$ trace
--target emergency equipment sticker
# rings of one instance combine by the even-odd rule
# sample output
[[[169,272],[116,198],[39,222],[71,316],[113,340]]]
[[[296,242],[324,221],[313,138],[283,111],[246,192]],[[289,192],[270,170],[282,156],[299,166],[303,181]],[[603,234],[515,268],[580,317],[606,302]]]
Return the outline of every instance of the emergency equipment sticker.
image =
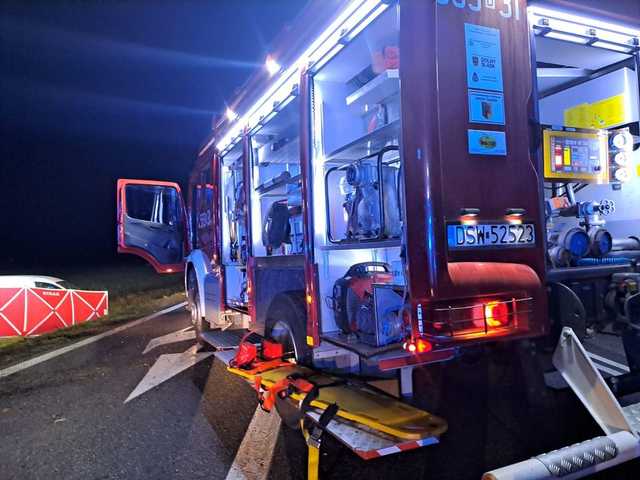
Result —
[[[592,103],[582,103],[564,110],[564,125],[579,128],[595,128],[602,129],[625,123],[630,116],[626,109],[627,104],[624,93],[623,93]]]
[[[494,93],[472,90],[468,90],[469,112],[469,121],[473,123],[479,123],[501,125],[505,125],[505,118],[504,97],[502,93]]]
[[[503,92],[503,83],[501,53],[500,32],[498,29],[472,24],[465,23],[465,38],[467,73],[467,84],[469,88],[473,88]]]
[[[468,132],[468,150],[470,154],[485,155],[495,155],[506,156],[507,154],[506,136],[505,132],[496,131],[476,130],[469,129]]]

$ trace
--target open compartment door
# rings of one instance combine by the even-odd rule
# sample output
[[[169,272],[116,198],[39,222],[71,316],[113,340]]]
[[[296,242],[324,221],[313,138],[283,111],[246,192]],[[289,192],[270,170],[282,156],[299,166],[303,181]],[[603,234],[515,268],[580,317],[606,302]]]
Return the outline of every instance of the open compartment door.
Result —
[[[158,181],[119,179],[117,185],[117,218],[118,252],[138,255],[150,263],[158,273],[172,273],[184,270],[184,262],[186,233],[185,208],[179,185],[175,183]]]

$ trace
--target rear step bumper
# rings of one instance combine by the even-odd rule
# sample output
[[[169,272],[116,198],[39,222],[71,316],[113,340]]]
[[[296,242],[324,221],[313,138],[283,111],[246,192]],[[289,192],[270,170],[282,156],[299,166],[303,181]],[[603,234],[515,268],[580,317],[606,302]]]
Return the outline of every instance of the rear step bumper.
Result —
[[[572,479],[585,477],[631,460],[640,456],[640,443],[634,435],[626,431],[622,431],[610,435],[598,437],[535,457],[528,460],[494,470],[484,474],[483,480],[536,480],[560,478],[567,479]]]
[[[640,403],[627,406],[623,409],[607,385],[582,344],[571,328],[564,327],[553,357],[553,364],[605,433],[601,436],[486,473],[482,480],[535,480],[561,478],[566,479],[582,478],[634,459],[640,457]]]
[[[402,368],[445,361],[453,359],[456,353],[455,349],[451,347],[434,349],[428,352],[418,353],[410,353],[403,349],[400,343],[388,345],[381,347],[374,347],[359,341],[355,342],[348,339],[349,337],[343,334],[337,333],[320,336],[322,340],[357,354],[370,367],[377,368],[382,371],[396,370]]]
[[[457,351],[453,348],[445,348],[422,353],[411,353],[401,350],[387,353],[379,355],[376,359],[379,368],[383,371],[395,370],[402,368],[447,361],[453,359]]]

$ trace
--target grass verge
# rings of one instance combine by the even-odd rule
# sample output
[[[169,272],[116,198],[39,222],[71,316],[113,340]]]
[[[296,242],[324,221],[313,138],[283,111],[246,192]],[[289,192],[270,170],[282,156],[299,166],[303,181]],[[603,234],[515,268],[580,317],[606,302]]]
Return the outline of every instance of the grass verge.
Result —
[[[120,323],[139,318],[185,300],[182,274],[159,276],[148,266],[136,262],[134,263],[114,266],[70,269],[55,269],[50,275],[57,276],[69,281],[82,289],[109,290],[109,315],[97,320],[86,322],[36,337],[15,337],[0,339],[0,366],[6,366],[66,345],[85,337],[98,334]]]

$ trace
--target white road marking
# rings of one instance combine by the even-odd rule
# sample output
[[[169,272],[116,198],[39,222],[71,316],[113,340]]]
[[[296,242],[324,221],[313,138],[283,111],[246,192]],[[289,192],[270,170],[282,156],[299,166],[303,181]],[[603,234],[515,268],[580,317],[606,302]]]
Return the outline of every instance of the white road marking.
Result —
[[[154,364],[124,402],[124,404],[148,391],[173,377],[179,373],[189,368],[213,354],[213,352],[206,352],[198,353],[195,345],[184,352],[177,354],[166,354],[160,355]]]
[[[176,310],[185,306],[188,302],[183,302],[155,313],[128,323],[103,333],[80,341],[73,344],[47,353],[4,369],[0,371],[0,378],[6,377],[69,352],[83,347],[96,342],[102,339],[161,316],[165,314]]]
[[[258,406],[236,455],[233,463],[227,475],[226,480],[265,480],[268,475],[280,429],[281,423],[280,417],[276,411],[269,413],[265,412]]]
[[[187,328],[158,337],[151,339],[142,353],[143,355],[147,353],[158,346],[185,341],[188,340],[192,340],[196,338],[195,331],[189,329],[193,327],[187,327]]]
[[[625,372],[630,372],[629,368],[625,365],[614,361],[608,358],[600,356],[591,352],[587,352],[589,356],[593,359],[597,360],[602,363],[604,363],[617,368]]]

